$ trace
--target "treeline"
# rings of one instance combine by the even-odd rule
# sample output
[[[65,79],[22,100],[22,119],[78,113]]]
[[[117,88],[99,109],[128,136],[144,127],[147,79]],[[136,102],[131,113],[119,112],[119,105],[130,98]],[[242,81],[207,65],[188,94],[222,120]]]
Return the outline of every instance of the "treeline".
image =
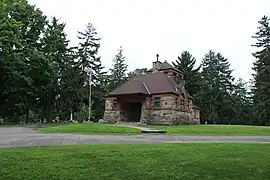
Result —
[[[92,92],[91,111],[91,120],[96,121],[103,117],[104,107],[104,95],[133,76],[146,73],[147,68],[137,69],[131,72],[127,71],[126,59],[120,46],[112,60],[113,64],[109,71],[105,72],[102,60],[98,53],[101,39],[93,24],[89,23],[84,30],[78,32],[79,43],[75,46],[70,46],[65,30],[65,23],[59,21],[56,17],[50,18],[44,15],[42,11],[24,0],[1,0],[0,5],[0,117],[9,122],[36,122],[42,120],[51,121],[57,117],[61,120],[69,120],[71,115],[78,121],[88,120],[89,96],[89,76],[92,71],[91,88]],[[210,51],[206,54],[199,67],[195,67],[196,60],[189,52],[185,51],[173,62],[174,66],[182,70],[186,81],[186,87],[196,99],[197,104],[201,109],[201,121],[211,123],[238,124],[257,124],[264,125],[269,122],[270,114],[270,30],[268,17],[263,17],[259,24],[259,29],[254,37],[257,41],[258,52],[253,53],[255,58],[253,80],[252,82],[247,82],[241,79],[234,80],[229,61],[221,53]]]
[[[98,53],[100,46],[100,39],[94,26],[90,23],[87,25],[85,30],[78,32],[79,45],[71,47],[65,33],[65,24],[54,17],[50,19],[44,15],[42,11],[34,6],[29,4],[26,0],[2,0],[0,3],[0,82],[1,86],[0,93],[0,117],[7,121],[21,121],[25,122],[42,120],[51,121],[57,117],[63,120],[68,120],[72,113],[75,120],[87,120],[88,114],[89,74],[92,69],[92,115],[93,119],[101,118],[103,114],[104,104],[103,98],[106,92],[104,85],[107,87],[108,79],[105,74],[101,59]]]
[[[249,83],[240,78],[236,80],[232,75],[232,70],[229,62],[221,53],[215,52],[210,50],[202,60],[199,67],[195,67],[196,60],[188,51],[184,51],[178,59],[173,63],[176,68],[181,69],[184,73],[185,85],[187,90],[196,98],[196,103],[201,109],[201,122],[204,123],[207,121],[207,123],[234,124],[252,124],[252,103],[251,94],[248,87]]]
[[[218,52],[209,51],[202,60],[199,67],[195,67],[196,60],[189,52],[184,51],[178,59],[173,63],[175,67],[181,69],[184,73],[184,77],[186,81],[186,87],[195,98],[197,103],[201,109],[201,122],[225,124],[245,124],[266,125],[270,125],[270,32],[269,17],[263,16],[259,22],[258,30],[253,37],[257,42],[252,46],[257,47],[257,51],[252,54],[255,60],[253,64],[253,79],[248,82],[240,78],[236,80],[232,75],[233,70],[232,70],[228,59]]]

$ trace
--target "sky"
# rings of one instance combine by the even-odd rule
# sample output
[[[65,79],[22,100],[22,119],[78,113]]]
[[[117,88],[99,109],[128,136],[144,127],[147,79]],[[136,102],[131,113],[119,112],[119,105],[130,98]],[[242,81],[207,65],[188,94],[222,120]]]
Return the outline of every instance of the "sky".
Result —
[[[101,38],[99,55],[101,56],[103,65],[108,69],[111,67],[113,58],[120,46],[124,48],[124,53],[129,70],[133,70],[137,68],[150,68],[158,52],[160,61],[166,60],[169,62],[175,61],[182,51],[187,50],[197,59],[197,65],[199,65],[204,56],[210,49],[214,51],[219,52],[229,60],[234,71],[233,74],[236,78],[240,77],[248,81],[251,78],[253,58],[251,54],[257,49],[250,46],[256,42],[251,37],[257,31],[258,21],[265,15],[270,15],[270,0],[29,0],[29,3],[35,5],[39,8],[49,17],[55,16],[66,23],[66,32],[72,45],[78,44],[77,31],[84,31],[88,22],[93,24]]]

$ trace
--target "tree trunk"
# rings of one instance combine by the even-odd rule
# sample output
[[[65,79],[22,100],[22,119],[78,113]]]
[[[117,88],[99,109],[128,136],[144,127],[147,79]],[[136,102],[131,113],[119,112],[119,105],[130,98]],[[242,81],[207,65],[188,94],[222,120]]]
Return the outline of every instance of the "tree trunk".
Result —
[[[51,93],[49,93],[46,99],[45,111],[46,115],[45,113],[46,122],[52,122],[52,97]]]
[[[26,106],[26,118],[25,123],[28,124],[29,120],[29,108],[30,107]]]
[[[50,99],[47,103],[46,112],[46,121],[48,122],[52,122],[52,106],[51,101]]]

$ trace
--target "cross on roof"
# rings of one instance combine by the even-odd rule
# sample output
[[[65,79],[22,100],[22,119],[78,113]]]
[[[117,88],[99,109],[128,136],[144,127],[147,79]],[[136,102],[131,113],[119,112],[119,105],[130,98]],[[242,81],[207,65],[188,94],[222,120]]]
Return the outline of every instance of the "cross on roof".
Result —
[[[158,61],[159,55],[158,53],[156,56],[157,57],[157,61]]]

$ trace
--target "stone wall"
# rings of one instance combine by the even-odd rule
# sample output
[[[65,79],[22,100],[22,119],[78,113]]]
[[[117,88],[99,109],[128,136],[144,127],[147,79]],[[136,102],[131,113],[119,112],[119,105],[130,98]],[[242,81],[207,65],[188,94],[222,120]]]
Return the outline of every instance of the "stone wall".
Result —
[[[122,120],[121,119],[120,111],[116,110],[118,111],[109,110],[105,110],[104,115],[104,120],[112,123]]]
[[[103,119],[106,121],[110,122],[114,122],[119,121],[121,120],[121,116],[119,108],[115,110],[112,108],[113,100],[116,98],[107,98],[105,102],[105,110]]]
[[[200,122],[200,110],[196,108],[194,108],[193,111],[193,118],[195,122],[197,122],[198,125]]]
[[[199,123],[199,119],[194,119],[192,113],[173,110],[144,110],[142,113],[141,121],[142,123],[151,124],[176,124],[174,125],[181,124],[197,124]]]
[[[161,97],[161,108],[159,109],[155,109],[153,100],[155,96],[151,98],[147,98],[142,107],[141,121],[142,123],[151,124],[196,124],[200,123],[200,119],[199,118],[195,118],[195,114],[198,112],[195,113],[192,108],[189,108],[189,110],[183,110],[178,108],[176,104],[180,104],[176,102],[176,100],[177,96],[173,95],[160,95],[157,97]],[[192,105],[191,101],[190,106]]]
[[[150,97],[146,97],[142,102],[141,119],[140,118],[141,123],[152,124],[200,124],[200,113],[199,109],[195,108],[183,109],[179,108],[179,101],[177,104],[176,99],[179,100],[178,96],[170,94],[169,95],[163,94],[165,95],[158,95]],[[119,103],[118,107],[115,111],[112,107],[114,98],[107,98],[105,102],[104,120],[109,122],[122,121],[127,118],[123,118],[123,114],[120,110],[122,105]],[[161,97],[161,108],[157,109],[154,108],[154,97]],[[192,102],[189,102],[189,107],[192,106]],[[119,101],[124,102],[124,99],[119,99]]]
[[[171,95],[155,95],[157,96],[153,96],[153,104],[152,108],[154,108],[154,98],[157,97],[161,97],[161,109],[175,109],[176,105],[176,101],[174,100],[178,97],[177,96]]]

